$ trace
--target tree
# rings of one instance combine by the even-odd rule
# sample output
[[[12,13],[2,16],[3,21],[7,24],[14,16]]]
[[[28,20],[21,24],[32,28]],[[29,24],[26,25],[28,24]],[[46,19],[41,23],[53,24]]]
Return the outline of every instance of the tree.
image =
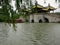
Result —
[[[8,21],[9,20],[9,16],[10,12],[9,14],[10,6],[9,2],[10,4],[9,0],[1,0],[0,3],[0,4],[2,8],[1,8],[3,13],[2,14],[2,15],[1,19],[2,17],[4,21]],[[4,18],[5,18],[5,19],[4,20]]]
[[[15,19],[14,19],[14,14],[16,14],[16,13],[14,13],[13,8],[12,8],[11,4],[10,4],[12,0],[0,0],[0,6],[2,6],[1,10],[2,9],[2,11],[3,12],[2,15],[0,14],[0,18],[2,16],[3,18],[2,18],[5,22],[9,22],[11,19],[13,23]],[[24,16],[25,15],[26,17],[27,13],[29,13],[29,9],[32,10],[32,6],[33,4],[32,4],[32,0],[14,0],[16,2],[16,12],[19,12],[17,14]],[[23,10],[25,10],[25,12],[24,11],[22,11],[22,7],[21,6],[23,4],[24,9]],[[28,11],[26,11],[27,9]],[[1,13],[1,12],[0,13]]]

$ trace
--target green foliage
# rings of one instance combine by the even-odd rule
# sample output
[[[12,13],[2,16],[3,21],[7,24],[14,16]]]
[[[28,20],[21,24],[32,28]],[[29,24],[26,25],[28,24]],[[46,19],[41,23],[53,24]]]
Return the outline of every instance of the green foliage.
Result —
[[[60,12],[56,12],[55,14],[60,15]]]
[[[32,10],[32,5],[33,7],[32,0],[27,0],[25,1],[27,2],[21,3],[26,0],[20,0],[15,0],[16,4],[15,3],[16,9],[14,12],[13,9],[10,3],[11,3],[12,0],[0,0],[0,6],[2,6],[2,8],[0,10],[0,21],[7,22],[8,23],[12,22],[13,26],[14,27],[15,27],[15,23],[16,19],[17,19],[21,16],[23,16],[26,20],[27,16],[30,16],[28,15],[32,12],[29,11],[29,9]],[[23,10],[22,7],[22,6],[20,5],[24,4],[23,6]],[[28,10],[28,11],[27,12],[27,10]],[[18,13],[17,14],[17,12],[18,12]]]
[[[16,11],[17,9],[19,13],[20,5],[19,6],[20,2],[19,0],[18,0],[16,0]]]
[[[2,5],[2,12],[4,13],[2,15],[0,14],[0,18],[5,21],[4,21],[9,22],[11,19],[12,21],[18,18],[22,15],[24,17],[28,16],[30,14],[29,9],[31,9],[32,10],[32,6],[34,5],[32,4],[32,0],[26,0],[26,6],[24,2],[24,6],[23,5],[24,9],[22,10],[22,8],[21,8],[21,4],[23,4],[22,2],[25,0],[15,0],[16,1],[16,11],[18,11],[18,13],[14,13],[14,11],[13,11],[12,6],[10,4],[12,0],[10,1],[10,0],[2,0],[0,2],[1,5]],[[30,8],[26,8],[27,5],[28,7],[30,7]],[[28,11],[26,11],[28,9]],[[30,2],[30,5],[29,5]],[[27,4],[28,4],[28,5]],[[23,10],[24,10],[24,11]]]

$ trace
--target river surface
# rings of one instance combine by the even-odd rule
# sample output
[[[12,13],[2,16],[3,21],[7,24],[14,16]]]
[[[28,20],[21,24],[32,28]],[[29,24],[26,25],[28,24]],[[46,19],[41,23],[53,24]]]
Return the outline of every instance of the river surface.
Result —
[[[11,28],[9,25],[5,25],[4,23],[0,23],[0,45],[60,45],[60,24],[58,23],[17,23],[16,26],[16,30],[18,31],[14,31],[12,26],[11,24]]]

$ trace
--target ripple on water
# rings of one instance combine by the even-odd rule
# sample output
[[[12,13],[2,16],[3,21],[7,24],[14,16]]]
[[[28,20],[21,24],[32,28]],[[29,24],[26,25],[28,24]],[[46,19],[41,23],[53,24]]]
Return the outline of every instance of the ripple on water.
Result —
[[[17,31],[15,33],[12,28],[11,28],[8,33],[7,29],[6,31],[4,30],[6,27],[5,28],[1,28],[0,31],[1,29],[0,34],[0,43],[3,45],[3,43],[2,43],[3,41],[5,45],[60,45],[60,24],[56,23],[58,24],[54,23],[23,23],[19,24],[15,24],[17,25],[17,29],[16,27]],[[3,26],[2,26],[0,27],[5,27]],[[3,30],[2,31],[2,29],[3,29]],[[1,41],[1,40],[2,40],[2,41]]]

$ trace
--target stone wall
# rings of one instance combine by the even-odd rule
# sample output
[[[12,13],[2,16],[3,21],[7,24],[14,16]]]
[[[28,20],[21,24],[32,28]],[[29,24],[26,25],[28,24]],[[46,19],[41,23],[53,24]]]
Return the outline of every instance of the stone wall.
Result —
[[[30,21],[31,23],[33,18],[34,22],[39,22],[39,20],[43,20],[41,21],[44,22],[48,20],[50,22],[60,22],[60,17],[59,19],[60,16],[55,14],[38,14],[34,13],[36,14],[31,14],[30,17]],[[47,20],[45,20],[46,17]]]

